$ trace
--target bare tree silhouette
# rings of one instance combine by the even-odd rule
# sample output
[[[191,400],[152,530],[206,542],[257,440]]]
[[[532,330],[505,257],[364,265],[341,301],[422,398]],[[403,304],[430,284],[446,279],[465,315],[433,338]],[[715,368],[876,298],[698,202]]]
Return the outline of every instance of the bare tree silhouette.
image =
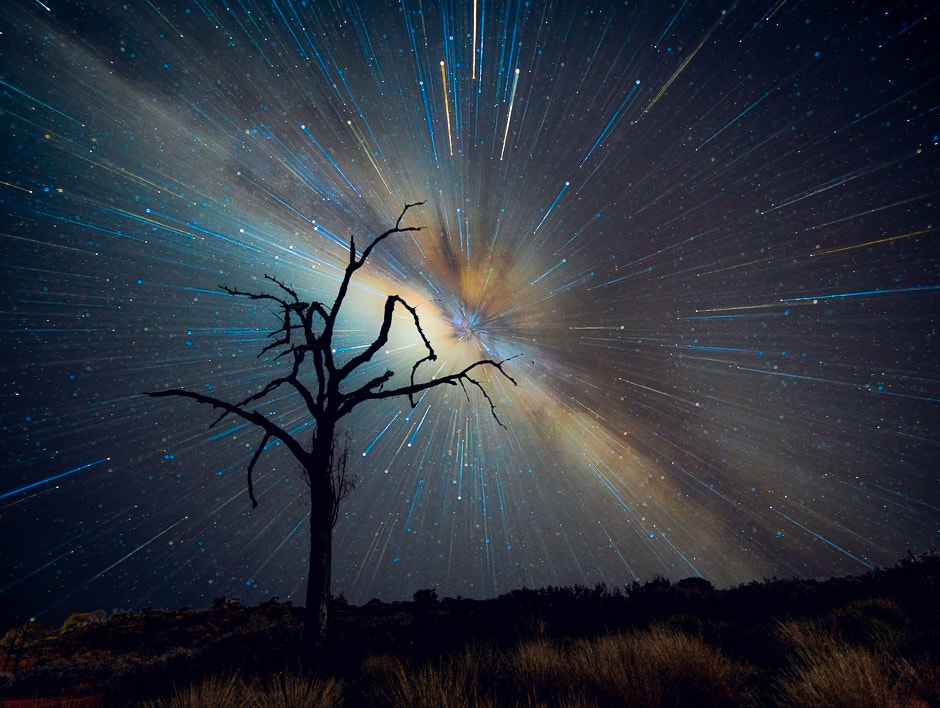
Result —
[[[344,363],[335,360],[333,339],[337,318],[346,299],[350,281],[380,243],[394,234],[419,231],[423,228],[401,225],[409,209],[424,203],[406,204],[393,227],[373,239],[358,257],[354,239],[350,239],[348,263],[333,304],[302,301],[295,290],[274,276],[264,276],[277,287],[275,294],[250,292],[221,286],[229,295],[273,303],[280,319],[280,327],[268,334],[274,340],[263,348],[259,357],[269,352],[291,361],[290,373],[271,380],[257,392],[236,403],[179,388],[145,393],[150,397],[184,397],[222,411],[210,428],[232,414],[258,427],[263,434],[247,468],[247,488],[253,507],[257,506],[251,473],[270,440],[281,441],[298,461],[308,484],[310,508],[310,551],[304,627],[304,648],[308,656],[321,659],[327,646],[331,582],[332,536],[340,503],[354,485],[346,472],[347,448],[338,446],[339,421],[361,404],[386,398],[407,396],[413,408],[416,394],[442,385],[461,386],[469,398],[468,387],[477,389],[489,405],[492,416],[501,425],[494,403],[475,373],[482,367],[491,367],[515,385],[516,381],[503,368],[508,360],[481,359],[454,373],[418,382],[418,368],[426,362],[436,361],[437,356],[420,323],[417,311],[398,295],[387,295],[382,323],[374,342]],[[410,315],[427,353],[412,365],[409,384],[394,388],[385,387],[395,374],[389,369],[353,390],[343,390],[343,384],[386,345],[395,309],[400,306]],[[252,406],[284,386],[290,387],[301,397],[315,425],[306,444]]]

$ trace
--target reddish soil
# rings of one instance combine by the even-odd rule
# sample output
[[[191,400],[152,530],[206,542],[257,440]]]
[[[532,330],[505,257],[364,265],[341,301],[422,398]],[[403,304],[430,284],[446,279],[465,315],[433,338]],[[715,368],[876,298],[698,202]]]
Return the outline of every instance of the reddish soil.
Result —
[[[96,696],[61,696],[63,697],[25,698],[0,698],[0,708],[101,708],[100,697]]]

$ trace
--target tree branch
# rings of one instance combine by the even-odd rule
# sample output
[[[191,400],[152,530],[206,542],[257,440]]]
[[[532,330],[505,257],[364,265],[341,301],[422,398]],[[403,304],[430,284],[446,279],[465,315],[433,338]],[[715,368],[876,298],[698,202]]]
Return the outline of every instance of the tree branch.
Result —
[[[412,369],[416,369],[422,362],[436,360],[436,355],[430,343],[420,326],[417,311],[398,295],[392,295],[387,297],[384,309],[383,321],[377,337],[369,347],[338,370],[338,377],[340,381],[344,380],[358,367],[367,362],[387,343],[395,306],[399,302],[412,316],[418,331],[428,351],[428,355],[417,362]]]
[[[192,399],[202,404],[209,405],[213,408],[221,409],[227,413],[231,413],[248,421],[264,430],[267,436],[283,441],[292,454],[301,462],[305,461],[308,456],[302,445],[293,438],[289,433],[257,411],[249,411],[220,399],[202,394],[181,389],[171,389],[162,391],[144,392],[144,395],[157,398],[174,396]],[[214,426],[221,420],[221,416],[210,426]]]
[[[393,234],[414,231],[421,231],[424,227],[401,227],[401,223],[407,212],[410,208],[423,205],[426,202],[422,201],[405,205],[393,228],[388,230],[375,238],[366,248],[356,264],[357,269],[363,264],[377,245],[386,238]]]
[[[302,302],[294,290],[276,277],[265,274],[264,278],[274,283],[283,291],[290,296],[290,300],[267,293],[257,293],[249,291],[244,291],[220,284],[220,289],[233,296],[244,297],[251,300],[269,300],[278,304],[283,314],[283,322],[280,328],[269,333],[267,337],[273,337],[283,333],[283,337],[265,346],[258,355],[259,357],[280,346],[290,347],[293,330],[299,328],[304,331],[306,344],[311,347],[315,346],[316,337],[313,333],[312,315],[317,314],[326,323],[328,316],[327,311],[322,303],[315,301],[310,303]],[[297,317],[301,324],[294,324],[292,316]],[[278,356],[284,356],[283,352]]]
[[[257,508],[258,504],[254,494],[252,475],[253,469],[270,437],[270,433],[265,433],[264,437],[255,452],[247,468],[247,486],[248,492],[253,508]]]
[[[516,355],[507,359],[497,361],[489,359],[480,360],[466,367],[462,371],[429,381],[391,389],[374,391],[368,390],[369,384],[346,396],[340,406],[337,418],[344,416],[359,404],[367,400],[377,400],[399,396],[407,396],[412,407],[416,406],[415,395],[440,385],[460,385],[466,393],[465,381],[479,389],[490,406],[493,417],[501,427],[505,427],[496,414],[496,406],[481,383],[470,375],[471,371],[482,366],[491,366],[495,368],[509,381],[515,386],[518,385],[515,379],[505,371],[504,364],[520,355]],[[391,379],[390,372],[386,372],[385,380]]]
[[[356,258],[354,240],[350,239],[350,258],[347,266],[337,295],[331,308],[323,336],[327,341],[331,341],[333,328],[335,320],[344,301],[352,276],[364,263],[376,246],[381,242],[393,234],[406,232],[421,231],[424,227],[402,227],[401,222],[410,208],[423,205],[424,201],[405,205],[396,222],[395,226],[376,237],[365,249],[361,257]]]

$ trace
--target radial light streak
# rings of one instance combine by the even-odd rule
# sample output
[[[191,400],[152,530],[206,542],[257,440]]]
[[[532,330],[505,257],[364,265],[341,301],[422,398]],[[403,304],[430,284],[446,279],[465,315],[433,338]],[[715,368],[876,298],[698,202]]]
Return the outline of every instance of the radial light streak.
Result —
[[[771,510],[787,520],[794,525],[803,530],[832,548],[855,561],[862,566],[871,569],[871,564],[867,561],[854,555],[824,536],[813,531],[803,524],[799,522],[775,508],[771,507]]]
[[[412,447],[431,409],[431,406],[428,406],[421,418],[412,435],[408,441],[407,446]]]
[[[844,175],[834,179],[827,183],[797,195],[787,198],[782,202],[762,211],[761,214],[768,214],[779,209],[783,209],[803,200],[816,197],[825,192],[845,185],[864,176],[862,172]],[[866,170],[875,168],[866,168]]]
[[[547,219],[563,195],[570,185],[570,182],[566,181],[564,185],[545,214],[534,229],[533,234],[538,232],[538,231]]]
[[[85,584],[86,586],[105,575],[138,553],[152,544],[158,539],[170,532],[180,524],[189,519],[189,516],[184,516],[126,554],[90,578]]]
[[[62,111],[53,107],[47,103],[42,101],[34,96],[0,79],[0,87],[13,91],[18,95],[39,106],[46,110],[50,111],[66,119],[72,123],[81,127],[85,127],[83,123]],[[42,5],[46,10],[50,9]]]
[[[500,161],[503,160],[510,127],[514,104],[516,91],[520,70],[516,67],[514,74],[509,101],[509,106],[506,119],[506,123],[504,133],[500,155]]]
[[[477,77],[476,66],[477,68],[477,6],[478,0],[473,0],[472,17],[472,38],[471,53],[472,57],[471,64],[471,79],[475,81]]]
[[[6,186],[15,189],[25,192],[28,194],[32,194],[32,190],[27,189],[7,182],[0,180],[0,185]]]
[[[688,0],[683,0],[682,4],[678,9],[675,14],[663,30],[663,31],[656,43],[654,44],[654,48],[658,48],[674,25],[676,21],[688,3]]]
[[[351,182],[339,166],[324,148],[320,144],[308,129],[305,124],[301,124],[300,127],[303,132],[307,135],[316,147],[320,150],[323,155],[336,170],[351,189],[360,197],[362,196],[358,189]]]
[[[810,253],[810,257],[834,254],[856,249],[885,244],[913,237],[924,235],[937,229],[932,227],[898,235],[871,240],[856,244],[825,250],[818,250]]]
[[[449,147],[450,155],[454,156],[453,141],[451,123],[450,102],[445,69],[445,63],[442,59],[440,63],[444,101]]]
[[[371,450],[373,449],[380,439],[389,429],[400,414],[400,410],[388,423],[383,429],[367,447],[362,453],[362,457],[366,457]]]
[[[692,52],[688,53],[684,60],[680,63],[678,67],[660,89],[654,97],[642,112],[641,115],[646,115],[668,90],[676,80],[684,71],[722,23],[730,10],[722,10],[719,18],[706,33]],[[678,18],[679,11],[676,15]]]
[[[701,573],[685,554],[668,538],[666,534],[660,532],[659,538],[666,542],[669,546],[689,567],[697,577],[703,577]]]
[[[184,38],[184,36],[173,24],[150,0],[146,0],[147,4],[154,10],[167,25],[169,25],[180,38]]]
[[[395,194],[386,180],[367,143],[364,136],[353,121],[349,120],[347,124],[350,128],[355,136],[357,141],[371,163],[386,189],[390,195]]]
[[[815,303],[821,300],[827,300],[848,298],[865,297],[876,295],[890,295],[915,292],[927,292],[940,290],[940,284],[935,285],[919,285],[901,288],[891,288],[857,291],[858,292],[837,293],[789,298],[783,298],[779,301],[784,304],[797,303]]]
[[[641,81],[637,79],[618,109],[615,112],[601,134],[592,146],[578,167],[582,167],[587,161],[618,119],[620,115],[631,99],[640,85]]]
[[[548,270],[533,281],[529,284],[534,285],[552,273],[567,262],[568,259],[562,258],[557,264]]]
[[[753,102],[720,129],[702,142],[695,150],[699,150],[723,133],[723,132],[736,123],[748,113],[770,96],[770,91],[765,91],[762,96]]]
[[[668,397],[680,402],[686,403],[696,408],[702,407],[701,402],[689,400],[690,399],[683,398],[662,390],[620,377],[617,379],[631,386],[651,392],[659,395]]]
[[[102,458],[102,459],[83,465],[73,469],[18,488],[4,493],[0,494],[0,500],[7,498],[36,487],[52,482],[110,460],[110,458]]]

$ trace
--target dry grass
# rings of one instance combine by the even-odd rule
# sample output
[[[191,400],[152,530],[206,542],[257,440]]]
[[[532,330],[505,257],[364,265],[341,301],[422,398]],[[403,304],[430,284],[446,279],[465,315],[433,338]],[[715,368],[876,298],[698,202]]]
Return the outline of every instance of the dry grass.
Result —
[[[392,655],[371,656],[362,666],[362,679],[376,705],[424,708],[593,708],[616,705],[657,708],[668,706],[741,706],[753,703],[745,684],[750,671],[698,639],[661,627],[646,632],[570,641],[535,640],[522,643],[505,654],[479,649],[429,662],[406,662]]]
[[[248,705],[254,708],[333,708],[342,705],[344,687],[342,681],[334,678],[318,679],[287,673],[278,675],[266,682],[254,685],[251,690]]]
[[[163,698],[142,702],[141,708],[335,708],[341,706],[343,701],[343,683],[333,677],[323,680],[288,674],[279,674],[265,681],[246,681],[236,675],[211,677],[198,682],[175,688],[171,694]]]
[[[646,631],[574,640],[538,639],[522,643],[507,652],[469,650],[432,661],[410,662],[391,655],[372,656],[363,663],[361,680],[372,705],[426,708],[593,708],[622,705],[630,708],[776,706],[787,708],[851,706],[861,708],[918,708],[940,704],[940,669],[927,659],[915,665],[888,654],[841,640],[826,623],[805,621],[780,624],[776,640],[782,653],[791,657],[790,667],[771,679],[771,690],[762,704],[754,688],[760,678],[753,667],[727,656],[698,637],[661,626]]]
[[[658,627],[644,632],[606,636],[592,640],[579,640],[568,643],[541,641],[524,644],[509,658],[517,689],[533,703],[584,705],[625,705],[655,708],[666,706],[741,706],[752,702],[746,686],[749,671],[697,638]]]
[[[844,706],[863,708],[911,708],[934,705],[940,696],[940,673],[934,663],[926,660],[912,664],[880,649],[851,643],[842,639],[827,626],[819,622],[793,621],[780,624],[779,635],[783,645],[791,656],[791,667],[776,680],[776,703],[783,708],[822,708]]]
[[[369,691],[378,704],[392,706],[408,706],[412,708],[472,708],[489,705],[492,688],[492,673],[494,665],[485,651],[467,649],[463,653],[441,658],[436,661],[415,663],[403,661],[397,657],[386,655],[370,658],[363,665],[363,677],[371,686]]]
[[[212,676],[198,682],[176,687],[171,694],[163,698],[147,701],[142,704],[143,708],[242,708],[247,705],[245,701],[245,685],[239,678],[232,676]]]
[[[780,680],[778,703],[782,706],[823,708],[827,706],[855,706],[859,708],[888,708],[902,705],[893,694],[888,665],[884,656],[865,649],[847,646],[836,646],[820,651],[800,654],[796,667]]]
[[[876,642],[864,642],[867,626],[855,620],[855,609],[848,623],[843,616],[778,623],[776,633],[766,639],[789,664],[766,674],[742,660],[732,658],[694,634],[661,625],[647,630],[582,639],[532,639],[506,649],[475,647],[429,660],[410,660],[389,654],[372,655],[344,681],[281,673],[257,680],[229,673],[170,689],[165,697],[140,703],[138,708],[335,708],[343,705],[424,708],[588,708],[627,706],[634,708],[762,706],[784,708],[851,706],[861,708],[919,708],[940,704],[940,670],[935,661],[907,659]],[[873,630],[889,647],[901,640],[880,626]],[[853,642],[845,639],[834,627],[835,622],[852,627]]]

